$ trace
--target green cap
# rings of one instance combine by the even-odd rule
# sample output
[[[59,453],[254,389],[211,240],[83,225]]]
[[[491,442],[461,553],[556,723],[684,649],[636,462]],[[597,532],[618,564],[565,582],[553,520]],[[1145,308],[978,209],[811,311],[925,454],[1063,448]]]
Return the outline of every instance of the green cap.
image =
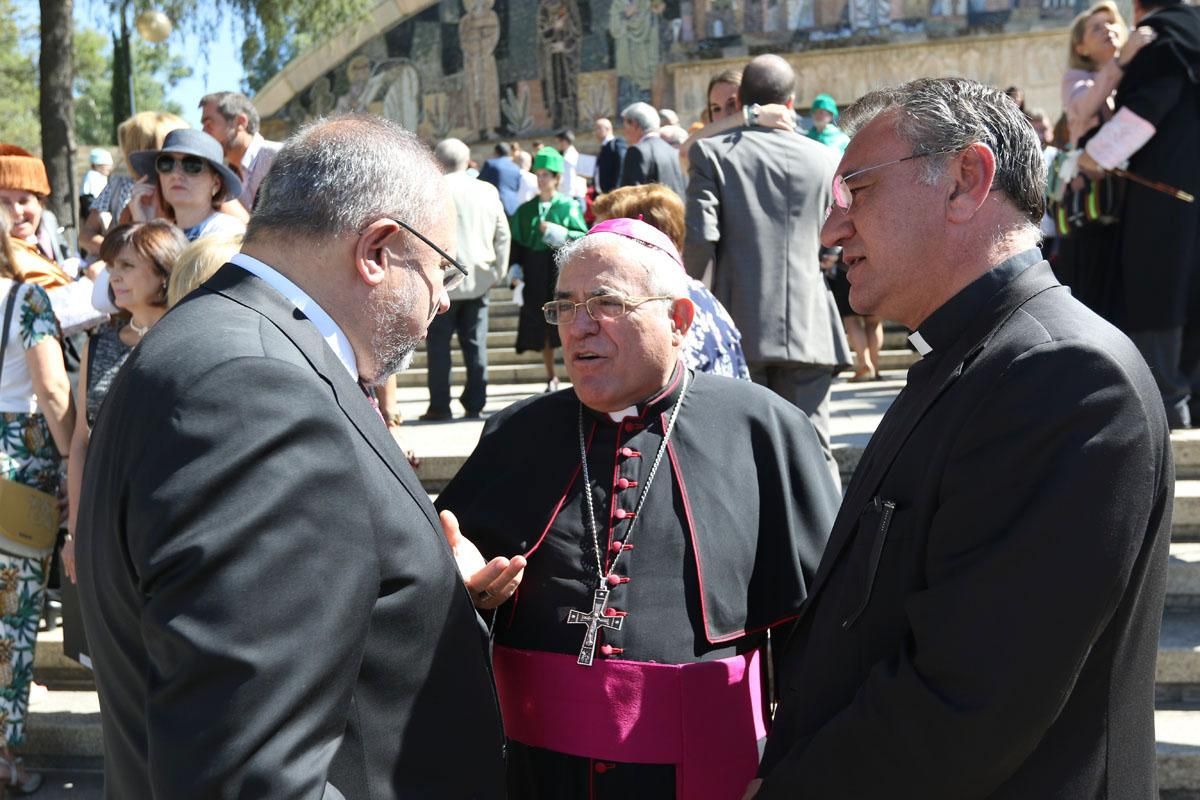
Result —
[[[538,170],[545,169],[556,174],[561,174],[564,169],[564,160],[562,155],[558,151],[551,147],[547,146],[543,146],[535,155],[532,166],[532,171],[536,173]]]
[[[832,96],[828,94],[823,93],[816,96],[813,100],[811,108],[814,110],[820,109],[829,112],[836,119],[839,114],[838,108]]]

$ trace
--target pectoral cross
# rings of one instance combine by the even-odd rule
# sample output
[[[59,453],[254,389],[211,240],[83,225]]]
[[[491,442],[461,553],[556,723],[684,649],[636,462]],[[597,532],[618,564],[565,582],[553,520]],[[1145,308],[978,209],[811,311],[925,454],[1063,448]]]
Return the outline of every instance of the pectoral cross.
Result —
[[[570,609],[567,620],[567,624],[580,624],[587,625],[587,631],[577,661],[580,666],[591,666],[593,660],[598,628],[606,628],[619,631],[623,623],[623,618],[619,616],[608,616],[604,614],[610,590],[606,588],[597,588],[594,593],[593,606],[591,612],[587,613],[574,609]]]

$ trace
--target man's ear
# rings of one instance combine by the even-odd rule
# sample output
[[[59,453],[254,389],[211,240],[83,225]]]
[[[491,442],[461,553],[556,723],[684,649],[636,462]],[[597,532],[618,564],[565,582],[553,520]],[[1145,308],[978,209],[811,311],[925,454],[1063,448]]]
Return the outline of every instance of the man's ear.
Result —
[[[355,244],[354,255],[355,269],[360,279],[369,287],[378,286],[385,278],[389,259],[395,257],[387,252],[386,243],[399,229],[395,222],[385,219],[381,219],[367,226],[360,234]]]
[[[948,172],[953,182],[953,189],[947,201],[947,220],[954,222],[968,222],[984,203],[992,189],[996,170],[995,156],[991,148],[982,142],[970,145],[948,163]]]
[[[681,344],[688,332],[694,320],[695,312],[695,306],[691,299],[686,297],[674,299],[670,309],[670,315],[673,338],[673,344]]]
[[[794,110],[794,106],[795,98],[794,94],[789,96],[783,105],[789,109]]]
[[[247,115],[243,113],[240,113],[236,115],[234,120],[235,128],[247,129],[249,120]]]

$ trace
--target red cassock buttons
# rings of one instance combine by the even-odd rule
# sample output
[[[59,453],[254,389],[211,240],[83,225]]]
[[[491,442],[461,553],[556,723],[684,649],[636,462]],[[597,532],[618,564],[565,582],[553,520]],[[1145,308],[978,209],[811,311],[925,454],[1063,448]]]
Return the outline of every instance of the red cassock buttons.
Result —
[[[617,486],[621,489],[627,489],[631,484],[629,480],[625,478],[620,478],[617,482]]]
[[[624,509],[618,508],[614,513],[614,517],[619,520],[622,520],[629,516],[628,512]]]
[[[624,447],[620,449],[620,454],[625,457],[631,457],[634,451],[628,447]]]
[[[601,646],[601,651],[603,655],[608,656],[612,656],[614,648],[610,644],[606,644]]]
[[[613,541],[610,545],[610,550],[615,553],[621,551],[624,545],[621,541]]]
[[[614,574],[609,574],[606,578],[606,582],[611,586],[615,586],[622,583],[621,576]]]
[[[607,771],[608,767],[605,763],[596,763],[594,767],[596,773],[603,774]]]

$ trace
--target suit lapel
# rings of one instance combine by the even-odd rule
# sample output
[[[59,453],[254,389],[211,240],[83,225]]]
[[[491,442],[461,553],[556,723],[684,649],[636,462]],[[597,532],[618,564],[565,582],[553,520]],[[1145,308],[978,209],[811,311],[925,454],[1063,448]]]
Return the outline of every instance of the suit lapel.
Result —
[[[910,384],[888,411],[868,446],[848,488],[814,581],[806,609],[812,607],[814,599],[830,575],[841,552],[857,530],[860,513],[870,501],[913,430],[933,404],[983,352],[998,329],[1022,304],[1043,291],[1059,286],[1047,262],[1041,262],[1024,270],[987,302],[976,319],[957,340],[950,344],[936,362],[928,365],[931,373],[917,381],[911,380],[921,367],[919,363],[910,369]]]
[[[390,434],[384,422],[342,362],[330,348],[310,320],[297,308],[262,280],[233,264],[225,264],[204,287],[263,315],[293,343],[316,372],[330,385],[336,402],[352,424],[413,498],[437,531],[441,530],[428,497],[400,448]]]

